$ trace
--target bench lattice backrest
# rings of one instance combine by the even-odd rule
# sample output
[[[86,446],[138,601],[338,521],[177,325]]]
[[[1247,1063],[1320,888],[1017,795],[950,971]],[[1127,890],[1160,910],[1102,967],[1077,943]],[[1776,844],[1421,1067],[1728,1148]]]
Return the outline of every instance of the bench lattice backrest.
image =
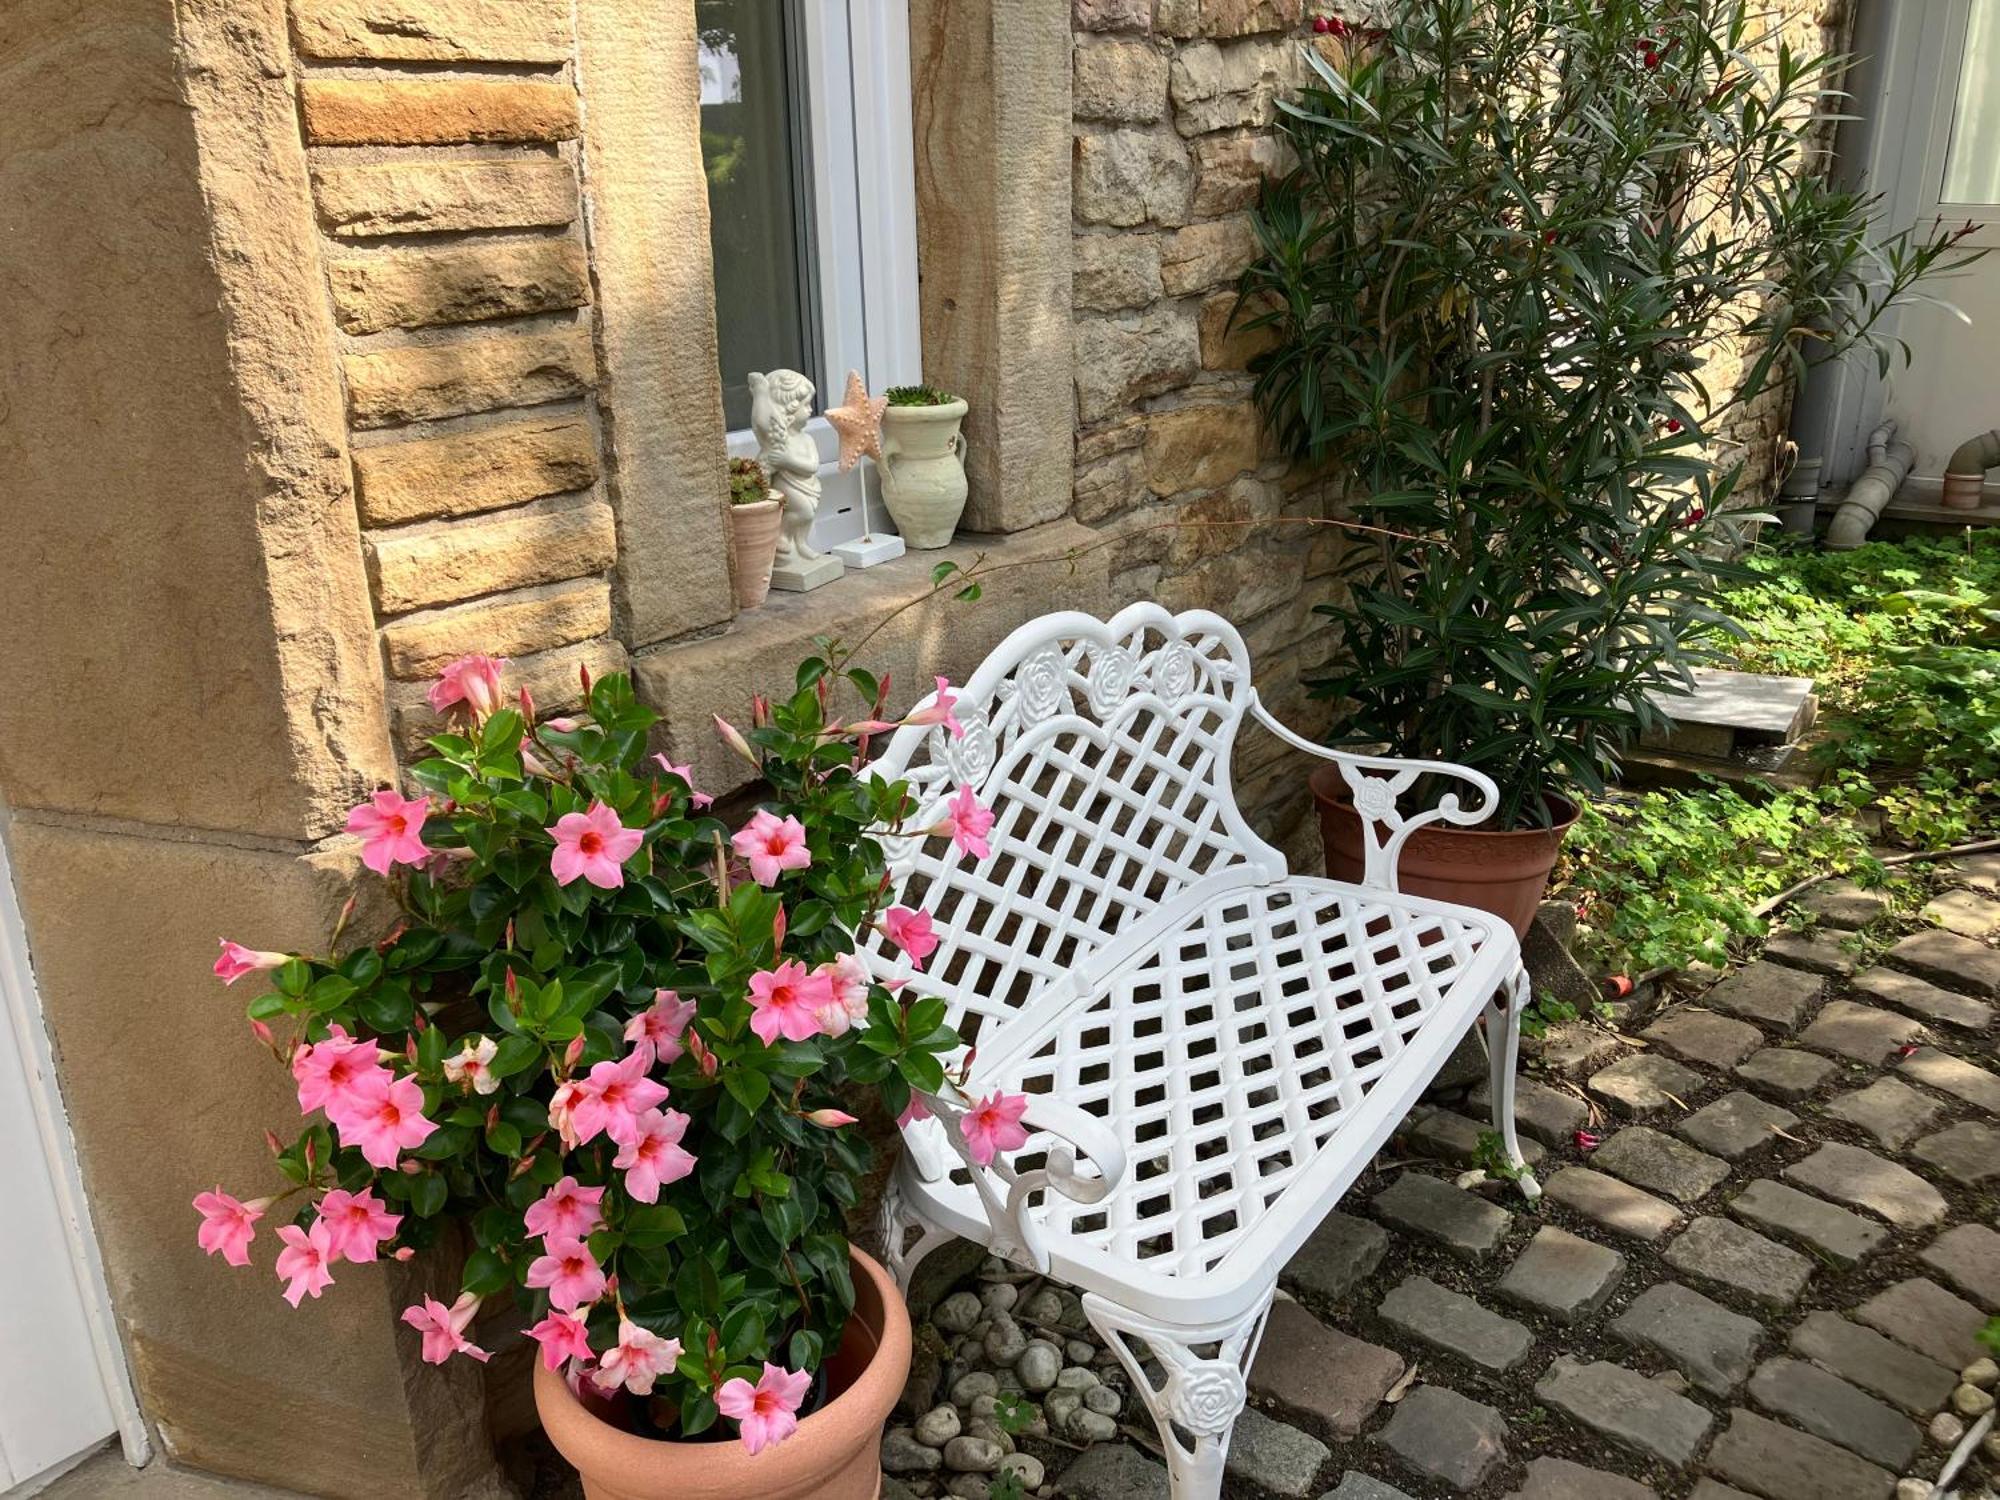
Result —
[[[955,738],[942,727],[901,729],[876,764],[879,775],[908,780],[916,806],[913,828],[935,823],[959,786],[969,785],[996,814],[990,858],[978,862],[938,840],[891,840],[891,873],[902,904],[930,912],[942,943],[925,967],[924,988],[947,999],[952,1024],[990,1060],[1009,1049],[998,1029],[1038,1005],[1091,988],[1091,975],[1144,920],[1204,879],[1235,869],[1247,877],[1281,875],[1285,861],[1246,827],[1231,792],[1228,760],[1250,699],[1249,660],[1241,635],[1224,620],[1206,612],[1173,613],[1142,603],[1106,622],[1078,612],[1048,616],[1016,631],[989,656],[962,690],[956,711],[965,733]],[[907,973],[894,948],[876,936],[869,959],[882,974]]]

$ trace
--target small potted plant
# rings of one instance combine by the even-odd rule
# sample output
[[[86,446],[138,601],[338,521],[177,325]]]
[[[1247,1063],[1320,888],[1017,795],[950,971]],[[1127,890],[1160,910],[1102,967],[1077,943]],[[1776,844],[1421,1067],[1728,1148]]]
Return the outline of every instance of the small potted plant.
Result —
[[[729,459],[729,523],[734,566],[734,586],[739,609],[754,609],[768,596],[782,517],[782,497],[774,491],[760,462],[743,456]]]
[[[1638,5],[1587,0],[1394,0],[1379,29],[1337,63],[1309,52],[1316,79],[1282,114],[1299,165],[1267,190],[1254,224],[1262,253],[1243,276],[1238,314],[1272,346],[1251,362],[1257,399],[1281,445],[1301,460],[1341,466],[1364,538],[1348,550],[1333,619],[1339,665],[1312,686],[1340,704],[1340,742],[1479,768],[1499,785],[1500,803],[1480,828],[1422,828],[1401,851],[1402,889],[1488,908],[1525,931],[1582,791],[1597,791],[1632,733],[1655,726],[1710,650],[1740,511],[1730,513],[1744,465],[1717,440],[1741,409],[1799,369],[1807,341],[1830,356],[1868,343],[1885,369],[1895,343],[1875,331],[1880,314],[1955,253],[1956,233],[1930,229],[1871,240],[1872,200],[1825,179],[1814,142],[1841,59],[1789,51],[1771,68],[1744,65],[1765,20],[1744,4]],[[1315,776],[1330,871],[1359,873],[1362,816],[1336,767]],[[1407,799],[1431,808],[1455,787],[1431,777]],[[1715,355],[1748,349],[1735,370]]]
[[[882,460],[879,464],[883,499],[908,548],[940,549],[950,544],[969,495],[964,465],[966,445],[960,426],[968,408],[964,399],[921,385],[889,387],[882,422]]]
[[[277,1275],[294,1306],[337,1282],[342,1264],[469,1244],[456,1301],[427,1299],[403,1313],[429,1361],[488,1358],[475,1319],[484,1299],[513,1295],[539,1348],[534,1391],[545,1428],[594,1496],[870,1499],[879,1492],[879,1432],[908,1375],[910,1323],[892,1280],[844,1235],[871,1153],[842,1102],[870,1092],[890,1116],[953,1087],[939,1058],[959,1046],[942,1001],[873,982],[856,951],[874,926],[913,954],[935,945],[926,917],[889,905],[881,836],[948,837],[971,849],[986,826],[899,830],[908,788],[861,775],[869,737],[889,731],[874,679],[822,657],[804,663],[789,701],[756,703],[747,736],[718,719],[726,743],[755,764],[774,795],[735,829],[710,815],[687,770],[643,749],[654,720],[622,675],[587,683],[587,711],[537,724],[528,698],[507,706],[496,660],[476,656],[452,664],[431,695],[456,723],[409,772],[416,796],[379,790],[349,816],[366,867],[393,882],[404,916],[389,932],[321,954],[262,952],[225,942],[217,976],[269,986],[247,1004],[252,1031],[295,1080],[303,1123],[271,1141],[280,1190],[245,1200],[219,1188],[196,1197],[202,1248],[245,1267],[264,1228],[275,1227]],[[868,700],[858,721],[837,722],[831,705],[850,685]],[[950,694],[905,722],[950,724]]]

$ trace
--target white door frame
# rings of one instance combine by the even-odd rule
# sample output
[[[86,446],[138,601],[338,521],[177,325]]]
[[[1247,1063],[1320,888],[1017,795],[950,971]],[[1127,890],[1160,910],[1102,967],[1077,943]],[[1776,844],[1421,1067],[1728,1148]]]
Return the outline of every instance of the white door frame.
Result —
[[[34,1140],[0,1143],[0,1149],[39,1150],[67,1244],[76,1300],[84,1319],[101,1389],[127,1461],[137,1467],[150,1457],[149,1439],[116,1329],[109,1294],[55,1072],[54,1060],[29,957],[24,919],[17,900],[7,854],[8,818],[0,807],[0,1014],[0,1024],[8,1029],[21,1073],[22,1093],[35,1123]],[[38,1477],[36,1473],[9,1473],[5,1455],[0,1453],[0,1472],[9,1484],[23,1484]],[[0,1075],[0,1088],[14,1089],[17,1081]],[[5,1055],[0,1052],[0,1072],[4,1072]]]

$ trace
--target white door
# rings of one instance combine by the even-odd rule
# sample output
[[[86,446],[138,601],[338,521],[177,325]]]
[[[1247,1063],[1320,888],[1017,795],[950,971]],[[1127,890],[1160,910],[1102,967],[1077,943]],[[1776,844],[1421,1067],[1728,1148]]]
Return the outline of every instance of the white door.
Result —
[[[13,1491],[124,1430],[127,1458],[140,1463],[145,1457],[144,1435],[116,1343],[82,1207],[80,1188],[51,1067],[4,839],[0,837],[0,1203],[6,1206],[0,1217],[0,1492]]]

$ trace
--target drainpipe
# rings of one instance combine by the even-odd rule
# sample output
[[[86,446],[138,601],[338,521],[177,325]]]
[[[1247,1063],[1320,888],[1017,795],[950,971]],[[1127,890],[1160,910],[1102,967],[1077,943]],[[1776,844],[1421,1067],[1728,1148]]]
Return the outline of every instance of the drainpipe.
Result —
[[[1985,471],[2000,465],[2000,429],[1994,429],[1964,443],[1953,453],[1947,463],[1943,484],[1942,502],[1945,506],[1964,509],[1976,509],[1982,504]]]
[[[1883,423],[1870,436],[1868,447],[1870,463],[1868,469],[1851,484],[1825,535],[1823,546],[1828,550],[1850,550],[1862,544],[1889,500],[1896,494],[1915,462],[1915,451],[1909,443],[1892,441],[1897,425],[1892,421]]]

